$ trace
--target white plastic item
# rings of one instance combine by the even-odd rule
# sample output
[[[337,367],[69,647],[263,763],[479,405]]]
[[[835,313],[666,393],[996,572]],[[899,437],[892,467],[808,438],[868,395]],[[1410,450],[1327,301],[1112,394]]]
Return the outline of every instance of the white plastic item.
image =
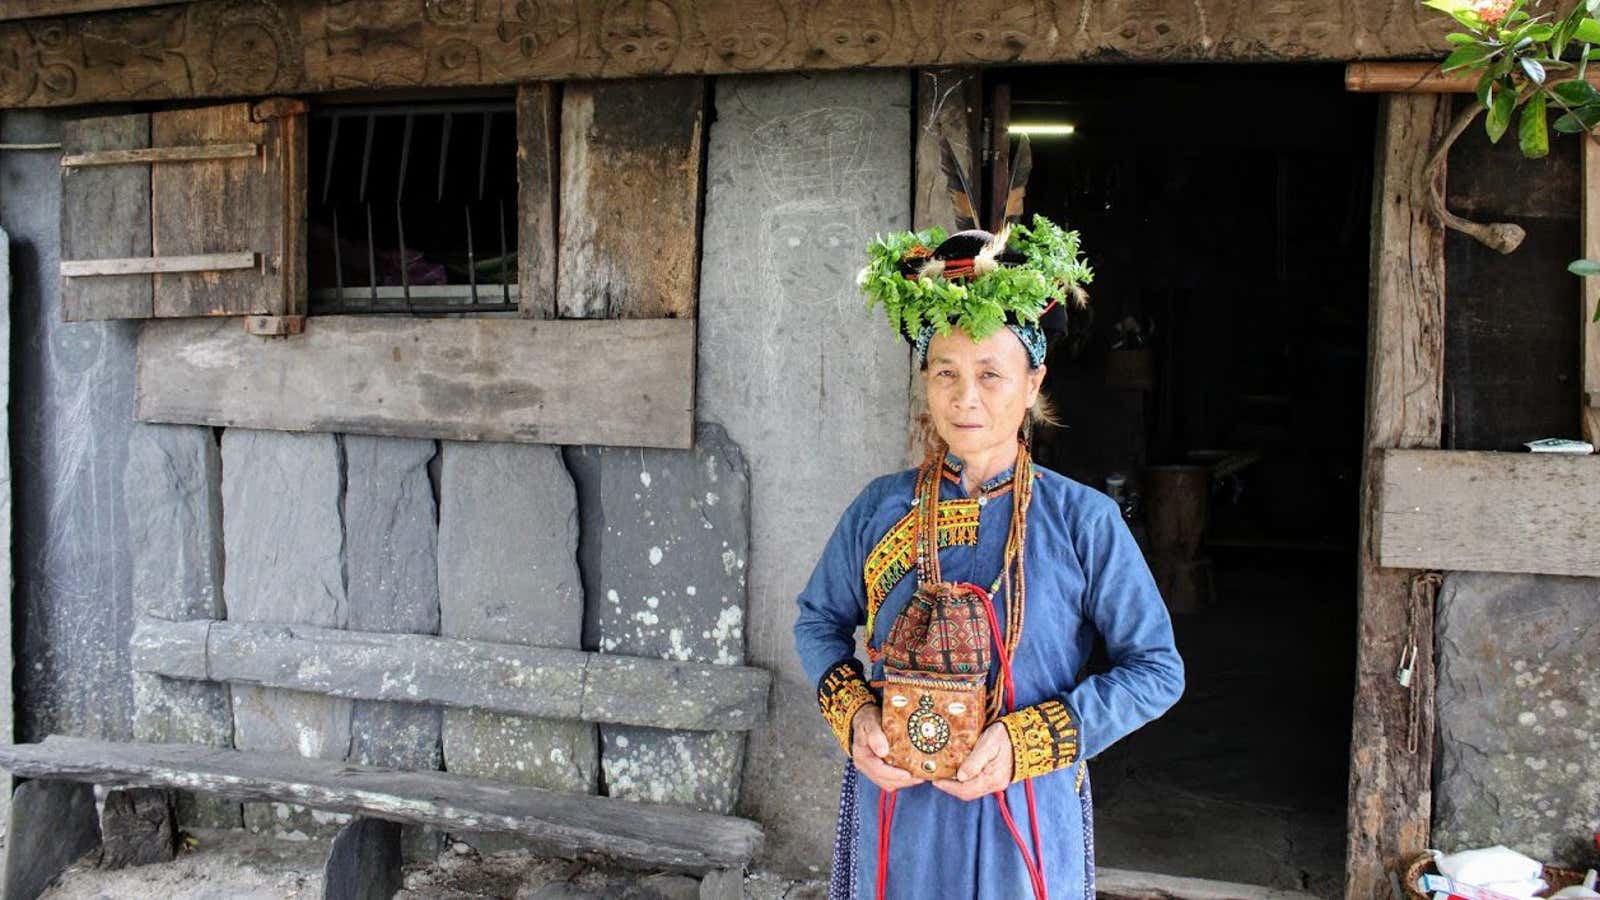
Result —
[[[1540,878],[1543,872],[1543,864],[1504,846],[1498,846],[1465,851],[1448,855],[1434,851],[1436,868],[1443,875],[1461,883],[1483,886],[1499,883],[1531,882]]]
[[[1582,885],[1564,888],[1552,895],[1551,900],[1571,898],[1600,898],[1600,892],[1595,891],[1597,878],[1597,872],[1591,869],[1587,873]]]

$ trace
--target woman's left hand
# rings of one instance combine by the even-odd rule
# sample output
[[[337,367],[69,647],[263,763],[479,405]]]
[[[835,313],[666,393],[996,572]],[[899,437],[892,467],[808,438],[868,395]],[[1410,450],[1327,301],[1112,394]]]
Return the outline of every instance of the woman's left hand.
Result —
[[[1008,731],[1001,723],[995,722],[988,726],[980,735],[973,749],[963,762],[954,778],[937,780],[931,783],[938,789],[959,799],[970,801],[1004,789],[1011,782],[1013,766],[1012,749]]]

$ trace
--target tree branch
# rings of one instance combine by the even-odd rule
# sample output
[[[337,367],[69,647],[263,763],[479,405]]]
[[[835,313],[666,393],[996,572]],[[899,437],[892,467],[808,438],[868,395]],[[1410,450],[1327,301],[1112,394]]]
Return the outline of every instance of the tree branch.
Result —
[[[1525,230],[1512,223],[1491,223],[1486,225],[1469,221],[1454,215],[1446,207],[1444,196],[1444,183],[1445,165],[1450,148],[1484,108],[1481,102],[1476,101],[1460,112],[1447,133],[1435,149],[1427,164],[1426,171],[1429,192],[1430,208],[1446,227],[1466,234],[1488,247],[1502,254],[1509,254],[1518,248],[1526,236]]]

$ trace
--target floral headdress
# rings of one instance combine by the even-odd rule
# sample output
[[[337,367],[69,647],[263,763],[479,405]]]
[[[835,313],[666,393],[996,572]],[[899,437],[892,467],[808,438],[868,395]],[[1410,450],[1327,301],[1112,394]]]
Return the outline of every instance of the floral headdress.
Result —
[[[959,328],[974,340],[982,340],[1002,327],[1010,327],[1026,348],[1032,368],[1043,364],[1049,337],[1069,331],[1073,312],[1087,311],[1087,295],[1082,288],[1094,275],[1080,253],[1079,236],[1036,214],[1028,226],[1019,221],[1031,156],[1024,136],[1014,161],[1004,220],[993,233],[975,228],[975,209],[961,169],[947,140],[942,145],[944,168],[956,212],[957,233],[950,235],[937,227],[918,232],[900,232],[878,237],[868,246],[868,263],[857,278],[872,307],[882,303],[891,325],[917,349],[919,363],[924,365],[930,337]]]

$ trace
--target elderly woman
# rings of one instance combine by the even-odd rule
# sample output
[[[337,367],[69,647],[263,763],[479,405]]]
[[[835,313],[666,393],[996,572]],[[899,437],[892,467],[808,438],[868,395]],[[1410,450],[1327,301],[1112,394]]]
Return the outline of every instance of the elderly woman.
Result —
[[[794,634],[799,657],[818,687],[821,708],[847,758],[832,886],[833,897],[1094,897],[1092,809],[1085,761],[1171,707],[1183,689],[1183,673],[1165,606],[1117,506],[1106,496],[1031,462],[1024,435],[1039,406],[1048,331],[1059,328],[1089,271],[1078,256],[1077,237],[1036,216],[1032,227],[1008,226],[997,235],[976,231],[895,235],[875,242],[862,285],[912,344],[924,371],[928,411],[939,442],[922,467],[874,479],[847,508],[802,594]],[[1096,638],[1104,640],[1110,669],[1081,677]],[[866,627],[871,680],[855,656],[855,628]]]

